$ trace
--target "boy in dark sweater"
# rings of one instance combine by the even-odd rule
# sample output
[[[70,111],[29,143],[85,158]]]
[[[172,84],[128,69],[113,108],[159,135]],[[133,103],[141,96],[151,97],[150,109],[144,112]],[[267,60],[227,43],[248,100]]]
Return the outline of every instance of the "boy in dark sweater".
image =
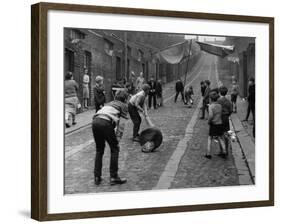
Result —
[[[103,77],[99,76],[97,76],[95,80],[96,82],[96,84],[94,88],[94,99],[96,111],[97,112],[103,107],[106,101],[104,88],[103,83]]]
[[[176,82],[175,87],[176,93],[175,97],[174,102],[176,102],[179,94],[181,94],[182,100],[184,102],[185,102],[184,99],[184,87],[183,83],[179,78]]]
[[[158,107],[163,106],[163,101],[162,90],[163,92],[162,85],[162,81],[159,79],[156,83],[156,89],[155,87],[156,93],[156,97],[157,105]]]
[[[153,76],[152,78],[151,76],[149,83],[148,81],[148,86],[149,84],[150,88],[148,96],[148,106],[150,110],[152,102],[153,100],[153,106],[155,110],[157,108],[156,101],[156,83]]]
[[[201,94],[203,98],[205,93],[206,87],[205,82],[203,81],[201,81],[200,84]]]
[[[208,80],[206,80],[205,83],[206,88],[205,89],[202,104],[203,102],[202,109],[202,117],[201,115],[200,119],[204,119],[205,117],[205,111],[209,112],[208,111],[208,106],[210,102],[210,100],[209,95],[211,90],[210,87],[211,82]]]
[[[216,91],[210,91],[209,95],[210,99],[209,112],[208,122],[209,126],[209,134],[207,146],[207,151],[205,156],[208,160],[212,158],[211,153],[211,145],[215,138],[216,139],[217,139],[219,143],[221,151],[225,151],[225,143],[223,139],[223,129],[222,118],[221,113],[222,115],[222,107],[217,101],[219,97],[219,96]]]
[[[229,119],[230,116],[233,111],[232,104],[226,97],[228,90],[225,86],[221,86],[219,89],[220,97],[218,100],[218,102],[222,107],[222,114],[221,116],[222,120],[223,136],[225,144],[226,149],[226,153],[225,156],[222,152],[219,154],[223,157],[227,156],[229,147],[229,140],[228,131],[230,130]]]

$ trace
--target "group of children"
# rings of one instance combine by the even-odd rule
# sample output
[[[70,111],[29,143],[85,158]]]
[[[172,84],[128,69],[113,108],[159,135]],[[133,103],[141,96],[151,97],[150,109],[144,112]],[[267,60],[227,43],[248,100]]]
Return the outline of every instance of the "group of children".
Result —
[[[102,160],[106,141],[109,145],[111,154],[110,161],[110,184],[113,185],[126,183],[126,179],[119,177],[118,172],[119,145],[119,141],[122,135],[122,126],[123,119],[128,119],[128,112],[133,123],[133,141],[138,142],[143,146],[142,151],[145,152],[151,152],[161,144],[162,140],[162,135],[160,130],[154,127],[148,115],[145,101],[151,90],[151,85],[144,83],[137,93],[128,98],[129,94],[125,87],[117,90],[114,95],[114,100],[104,105],[105,99],[104,97],[102,101],[96,101],[96,113],[93,118],[92,126],[92,130],[96,145],[96,152],[94,173],[95,177],[95,184],[98,185],[102,182]],[[96,78],[95,94],[95,98],[101,98],[102,94],[104,95],[102,86],[104,80],[100,77]],[[142,120],[142,114],[149,127],[139,134],[139,131]]]
[[[133,123],[133,141],[139,142],[146,147],[148,151],[152,151],[160,145],[162,141],[162,132],[155,128],[148,116],[146,103],[145,102],[146,98],[150,96],[151,90],[153,86],[143,83],[140,89],[128,99],[128,91],[125,89],[116,90],[114,100],[107,104],[104,104],[106,99],[101,97],[104,93],[102,77],[97,77],[96,80],[95,93],[95,97],[103,99],[100,101],[96,102],[97,113],[93,116],[92,130],[96,145],[96,153],[94,174],[95,176],[95,184],[98,185],[102,182],[102,160],[106,141],[109,144],[111,153],[110,162],[110,184],[113,185],[126,183],[126,179],[119,177],[118,173],[119,143],[120,137],[118,132],[122,119],[128,119],[128,112]],[[218,141],[221,149],[219,156],[226,158],[228,154],[229,142],[228,131],[230,130],[229,123],[229,117],[233,111],[232,108],[232,104],[226,97],[228,90],[224,85],[217,89],[210,89],[210,81],[206,79],[204,86],[201,84],[201,89],[203,97],[203,111],[208,110],[209,115],[208,119],[209,129],[209,133],[207,151],[205,157],[211,160],[211,145],[214,140]],[[144,130],[148,133],[143,133],[151,139],[143,139],[139,132],[143,116],[150,129]],[[185,89],[185,103],[192,104],[193,87],[191,86]]]
[[[226,97],[228,90],[224,85],[216,89],[209,90],[208,97],[204,94],[205,98],[203,98],[203,107],[208,107],[209,117],[208,115],[209,133],[207,146],[207,150],[205,156],[206,158],[210,159],[212,158],[211,153],[211,145],[214,140],[218,141],[220,148],[220,152],[218,155],[223,158],[227,158],[230,144],[228,132],[230,130],[229,119],[230,116],[233,111],[232,103]],[[210,85],[208,85],[205,91],[209,88]],[[205,111],[205,108],[201,109]]]

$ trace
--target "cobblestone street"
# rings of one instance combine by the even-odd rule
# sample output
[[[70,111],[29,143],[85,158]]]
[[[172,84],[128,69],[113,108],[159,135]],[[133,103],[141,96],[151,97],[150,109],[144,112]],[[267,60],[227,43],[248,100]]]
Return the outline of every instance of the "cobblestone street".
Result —
[[[162,131],[163,137],[162,145],[153,153],[143,153],[139,144],[132,141],[132,122],[128,119],[123,137],[120,143],[119,166],[119,176],[127,178],[128,182],[122,185],[109,186],[109,168],[110,151],[107,145],[103,160],[102,183],[98,187],[94,183],[94,173],[95,146],[90,125],[77,131],[66,135],[65,140],[65,194],[83,193],[129,191],[133,191],[157,189],[176,188],[204,187],[240,185],[237,171],[232,152],[226,160],[215,155],[218,153],[218,146],[214,143],[212,150],[213,157],[210,161],[204,157],[207,145],[208,129],[207,120],[199,120],[201,103],[200,81],[208,79],[211,81],[211,88],[217,87],[218,79],[216,63],[216,57],[211,55],[203,54],[202,58],[188,75],[187,80],[187,85],[192,85],[194,90],[194,105],[190,108],[183,104],[180,96],[175,104],[174,99],[174,83],[166,85],[164,91],[164,106],[157,109],[150,109],[148,113],[153,123]],[[147,128],[145,122],[142,122],[141,129]]]

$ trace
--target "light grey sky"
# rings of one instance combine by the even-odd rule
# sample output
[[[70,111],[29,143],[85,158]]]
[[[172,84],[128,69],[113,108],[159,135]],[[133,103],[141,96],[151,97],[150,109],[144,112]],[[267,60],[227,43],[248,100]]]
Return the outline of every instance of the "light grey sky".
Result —
[[[216,41],[214,40],[220,41],[224,41],[225,39],[225,37],[217,36],[200,36],[199,34],[198,39],[198,40],[202,42],[207,41]],[[197,36],[195,35],[185,35],[185,39],[196,39]]]

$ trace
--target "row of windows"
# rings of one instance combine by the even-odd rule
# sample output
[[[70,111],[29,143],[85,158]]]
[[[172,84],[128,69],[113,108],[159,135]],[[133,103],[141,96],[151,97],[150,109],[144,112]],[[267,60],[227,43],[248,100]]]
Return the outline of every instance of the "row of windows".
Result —
[[[105,51],[108,55],[113,56],[114,50],[113,51],[114,47],[114,44],[110,41],[106,39],[105,40],[104,47]],[[139,50],[138,49],[137,56],[137,60],[141,61],[144,57],[144,55],[143,51]],[[127,55],[130,56],[132,55],[132,48],[129,46],[127,46]],[[118,52],[120,52],[119,50]]]
[[[64,58],[65,63],[65,67],[66,71],[69,71],[74,72],[74,53],[73,51],[66,48],[65,51],[65,60]],[[87,51],[86,50],[83,58],[83,62],[84,68],[90,69],[91,61],[91,53]]]
[[[86,34],[80,31],[81,30],[71,29],[70,32],[70,39],[73,40],[78,40],[85,39]],[[106,39],[103,40],[105,40],[104,45],[104,49],[107,55],[113,56],[114,52],[114,44],[110,41]],[[144,58],[144,54],[142,50],[139,49],[137,53],[137,60],[140,61]],[[130,56],[132,55],[132,50],[130,46],[127,46],[127,55]]]
[[[86,35],[80,31],[79,30],[71,29],[70,32],[70,39],[72,40],[81,39],[85,39],[85,37]]]
[[[65,56],[64,60],[65,66],[65,71],[67,71],[74,72],[75,60],[75,52],[67,48],[65,48]],[[83,62],[84,68],[87,68],[89,73],[92,71],[90,71],[91,67],[91,63],[92,57],[91,52],[85,50],[83,58]],[[121,73],[122,71],[121,66],[122,68],[121,62],[122,64],[121,58],[117,56],[116,59],[116,79],[119,80],[122,78],[122,74]],[[130,61],[131,60],[127,59],[127,72],[126,77],[129,77],[130,73]],[[148,69],[148,65],[146,65],[146,68],[144,63],[141,64],[142,68],[142,69],[145,74],[149,72],[146,72],[145,68]]]

